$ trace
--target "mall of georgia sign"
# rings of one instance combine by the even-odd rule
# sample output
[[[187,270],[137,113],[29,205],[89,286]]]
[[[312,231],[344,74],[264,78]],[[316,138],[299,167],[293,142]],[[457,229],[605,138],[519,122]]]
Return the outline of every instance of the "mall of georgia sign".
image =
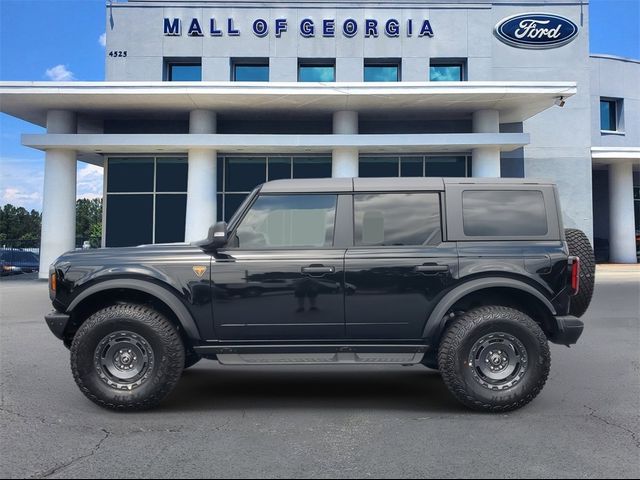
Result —
[[[520,48],[531,49],[547,49],[559,47],[572,41],[578,35],[578,26],[570,20],[559,15],[543,13],[525,13],[511,16],[503,19],[495,26],[494,32],[498,39],[508,45]]]

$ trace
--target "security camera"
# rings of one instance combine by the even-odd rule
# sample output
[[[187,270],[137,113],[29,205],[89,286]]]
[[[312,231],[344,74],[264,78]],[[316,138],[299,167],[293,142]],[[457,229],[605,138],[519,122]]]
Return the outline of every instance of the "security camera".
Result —
[[[554,104],[560,107],[564,107],[565,103],[564,97],[559,97],[555,99]]]

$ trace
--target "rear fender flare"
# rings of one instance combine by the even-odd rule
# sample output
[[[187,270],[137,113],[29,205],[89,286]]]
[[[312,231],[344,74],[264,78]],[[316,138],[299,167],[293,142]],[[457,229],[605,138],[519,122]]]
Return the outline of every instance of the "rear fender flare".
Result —
[[[501,287],[519,290],[528,294],[534,297],[542,303],[549,311],[551,315],[556,315],[556,310],[550,301],[538,290],[532,286],[524,282],[509,278],[494,277],[471,280],[457,287],[448,293],[443,297],[429,316],[423,332],[423,338],[427,339],[432,342],[437,341],[443,330],[446,322],[445,315],[457,301],[470,294],[480,290]]]

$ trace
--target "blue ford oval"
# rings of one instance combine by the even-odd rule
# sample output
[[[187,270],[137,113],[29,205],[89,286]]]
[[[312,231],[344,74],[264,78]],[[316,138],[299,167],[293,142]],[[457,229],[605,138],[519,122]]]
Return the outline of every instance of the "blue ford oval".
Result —
[[[498,22],[495,28],[495,35],[504,43],[518,48],[539,49],[557,48],[570,42],[578,35],[578,26],[570,20],[564,17],[552,14],[540,13],[526,13],[508,17]]]

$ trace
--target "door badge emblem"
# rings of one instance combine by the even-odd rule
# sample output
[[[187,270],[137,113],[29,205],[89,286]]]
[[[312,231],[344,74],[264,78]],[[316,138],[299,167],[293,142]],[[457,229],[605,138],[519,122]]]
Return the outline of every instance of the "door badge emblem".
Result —
[[[193,266],[193,270],[197,277],[202,277],[206,271],[207,269],[207,267],[206,266],[196,265],[197,266]]]

